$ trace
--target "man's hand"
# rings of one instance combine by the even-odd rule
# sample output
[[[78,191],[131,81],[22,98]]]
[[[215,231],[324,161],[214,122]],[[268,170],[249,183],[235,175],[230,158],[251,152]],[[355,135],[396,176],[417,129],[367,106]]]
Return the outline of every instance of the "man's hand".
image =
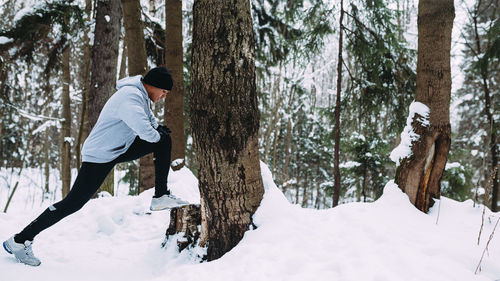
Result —
[[[159,125],[156,130],[159,132],[160,136],[160,142],[163,141],[170,135],[171,131],[169,128],[163,125]]]

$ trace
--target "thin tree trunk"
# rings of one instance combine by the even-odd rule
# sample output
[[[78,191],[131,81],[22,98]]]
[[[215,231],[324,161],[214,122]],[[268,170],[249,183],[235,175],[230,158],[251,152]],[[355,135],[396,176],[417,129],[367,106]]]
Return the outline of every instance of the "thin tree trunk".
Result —
[[[90,76],[91,56],[91,52],[90,39],[88,35],[89,31],[89,28],[85,28],[84,35],[84,50],[82,66],[82,83],[83,87],[82,92],[82,101],[80,114],[78,134],[75,146],[75,150],[76,156],[77,167],[81,167],[81,145],[89,134],[88,115],[87,109],[88,107],[88,100],[90,84]],[[90,23],[92,4],[92,0],[86,0],[85,12]]]
[[[339,167],[340,135],[340,111],[342,75],[342,67],[343,35],[343,16],[344,18],[343,0],[341,0],[341,7],[339,25],[339,49],[338,54],[337,77],[337,91],[335,111],[335,117],[334,156],[334,186],[333,199],[332,208],[338,205],[340,194],[340,171]]]
[[[193,11],[193,30],[192,81],[190,108],[194,147],[199,165],[198,174],[201,197],[202,225],[202,243],[208,243],[207,256],[208,260],[217,259],[234,247],[242,238],[245,232],[253,226],[252,217],[261,202],[264,190],[260,169],[258,143],[259,117],[255,80],[254,39],[249,1],[239,0],[230,1],[220,0],[199,0],[194,2]]]
[[[488,122],[489,130],[486,131],[489,136],[490,146],[491,166],[493,170],[498,164],[497,140],[495,120],[492,111],[491,98],[490,89],[488,83],[488,76],[487,69],[481,68],[482,87],[484,94],[484,111],[486,114]],[[499,178],[498,174],[500,173],[496,173],[492,183],[492,191],[491,210],[494,212],[498,211],[498,205]],[[479,9],[481,5],[481,1],[479,1],[473,18],[474,31],[476,46],[477,51],[476,54],[482,54],[481,41],[479,37],[478,24],[477,20],[479,15]]]
[[[61,176],[62,180],[62,198],[66,197],[70,190],[71,178],[71,144],[68,139],[71,137],[71,112],[69,90],[71,81],[70,72],[70,46],[68,42],[68,45],[63,52],[62,57],[62,69],[63,75],[62,80],[63,84],[62,91],[62,133],[62,172]]]
[[[91,85],[88,100],[88,109],[89,129],[91,130],[95,124],[103,107],[108,99],[115,91],[119,42],[120,29],[121,9],[119,0],[112,0],[108,1],[97,1],[96,22],[94,40],[94,44],[92,48],[91,77]],[[99,190],[109,192],[112,196],[114,193],[114,179],[112,170]]]
[[[279,91],[281,82],[282,69],[280,64],[280,70],[273,87],[272,95],[274,103],[274,107],[270,115],[271,119],[264,135],[264,140],[265,142],[263,159],[267,162],[271,141],[271,135],[275,128],[278,121],[278,116],[280,107],[283,100],[282,96],[281,96]]]
[[[147,58],[143,28],[143,23],[141,17],[141,8],[139,0],[121,0],[122,4],[125,30],[126,33],[125,38],[128,55],[128,72],[129,76],[144,75],[147,68]],[[149,154],[139,160],[139,193],[151,188],[155,185],[155,177],[153,155]]]
[[[302,202],[301,204],[303,208],[307,207],[308,199],[307,192],[308,188],[307,187],[308,180],[307,179],[307,174],[306,172],[304,179],[303,191]]]
[[[291,146],[292,128],[292,122],[290,117],[290,113],[287,122],[287,129],[285,144],[285,157],[283,169],[283,175],[282,182],[285,183],[288,179],[288,173],[290,162],[290,157],[291,153],[290,150]],[[293,103],[294,93],[295,92],[291,89],[290,88],[289,95],[288,106],[288,110],[292,110],[291,108]],[[282,190],[284,194],[286,191],[287,185],[283,184]]]
[[[49,187],[50,175],[50,137],[49,128],[46,128],[44,134],[45,141],[44,144],[44,161],[45,167],[44,172],[45,180],[44,193],[48,194],[50,191]],[[45,116],[48,116],[49,112],[48,106],[45,110]]]
[[[166,26],[167,34],[165,44],[165,53],[166,67],[170,70],[174,82],[174,86],[172,90],[168,95],[165,101],[165,124],[171,129],[172,145],[172,168],[175,170],[182,168],[185,163],[185,150],[184,119],[184,90],[183,67],[183,47],[182,43],[183,39],[182,32],[182,0],[166,0],[165,6]],[[174,160],[181,160],[180,162]]]
[[[429,120],[429,125],[422,123],[420,114],[415,114],[412,125],[414,131],[420,138],[412,143],[412,154],[400,161],[400,165],[397,169],[395,182],[408,196],[411,202],[421,211],[427,212],[434,202],[433,198],[440,198],[440,184],[446,163],[450,146],[450,123],[449,112],[451,92],[450,54],[451,42],[451,32],[453,24],[454,14],[453,0],[420,0],[418,10],[418,46],[417,79],[415,101],[423,103],[430,109]]]
[[[290,151],[292,130],[292,126],[290,117],[288,117],[287,125],[287,129],[285,144],[285,158],[284,162],[283,171],[282,184],[283,182],[282,189],[283,193],[285,193],[287,188],[286,182],[288,181],[288,172],[290,160]]]

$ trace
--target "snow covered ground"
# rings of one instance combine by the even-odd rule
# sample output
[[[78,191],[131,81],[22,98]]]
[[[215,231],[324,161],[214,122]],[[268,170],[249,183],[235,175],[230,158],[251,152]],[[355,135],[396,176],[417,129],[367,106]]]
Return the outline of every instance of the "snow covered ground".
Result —
[[[248,232],[238,246],[217,261],[201,264],[188,253],[177,254],[173,247],[165,249],[159,248],[169,221],[169,211],[146,213],[153,191],[145,192],[139,196],[104,197],[92,200],[82,210],[43,232],[35,239],[34,252],[42,261],[42,266],[34,268],[17,263],[12,256],[0,250],[0,281],[23,280],[107,280],[304,280],[372,280],[376,281],[407,280],[500,280],[500,225],[489,245],[489,251],[483,259],[481,273],[473,275],[493,228],[500,215],[486,210],[486,219],[479,247],[476,242],[481,223],[482,207],[473,207],[472,201],[458,202],[443,197],[427,215],[417,211],[409,202],[407,197],[392,183],[388,183],[381,198],[373,203],[350,203],[326,210],[304,209],[289,203],[273,183],[270,171],[262,165],[266,191],[263,201],[254,218],[258,228]],[[30,188],[21,187],[7,213],[0,213],[0,239],[4,240],[22,228],[39,214],[51,201],[26,205],[22,199]],[[185,167],[168,178],[173,193],[192,202],[199,201],[196,177]],[[0,202],[5,202],[6,184],[0,180]]]

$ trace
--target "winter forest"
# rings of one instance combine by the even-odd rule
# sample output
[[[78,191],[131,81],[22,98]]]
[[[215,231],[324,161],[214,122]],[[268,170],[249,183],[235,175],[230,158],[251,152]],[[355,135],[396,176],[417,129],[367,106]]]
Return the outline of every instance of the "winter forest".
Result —
[[[0,280],[198,280],[202,277],[213,280],[500,280],[499,134],[500,124],[500,0],[248,0],[44,0],[0,0],[0,241],[10,238],[46,209],[67,196],[83,163],[81,150],[108,99],[115,93],[118,81],[129,76],[144,75],[153,67],[165,66],[171,73],[175,85],[165,99],[149,105],[159,123],[171,128],[172,152],[168,189],[191,204],[161,212],[148,211],[156,180],[153,155],[116,165],[86,206],[36,237],[34,251],[44,262],[36,269],[26,267],[7,254],[0,256]]]

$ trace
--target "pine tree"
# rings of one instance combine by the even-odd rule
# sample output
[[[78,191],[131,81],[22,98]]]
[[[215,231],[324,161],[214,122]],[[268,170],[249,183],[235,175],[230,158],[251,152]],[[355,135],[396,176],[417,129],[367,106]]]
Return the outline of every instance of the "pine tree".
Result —
[[[212,1],[200,0],[193,4],[193,31],[192,82],[190,96],[190,113],[194,144],[198,165],[198,175],[201,198],[202,222],[202,241],[208,243],[207,260],[217,259],[234,247],[242,238],[244,233],[252,226],[252,216],[259,205],[264,192],[259,163],[258,138],[259,121],[255,83],[254,40],[249,2],[242,0],[227,1],[223,0]]]
[[[449,152],[451,138],[449,110],[450,106],[451,88],[450,51],[451,47],[451,32],[453,24],[454,14],[453,0],[419,0],[418,27],[419,32],[418,43],[417,80],[415,100],[424,104],[429,108],[428,124],[421,119],[425,117],[417,113],[412,119],[412,129],[420,137],[412,142],[411,147],[412,154],[402,159],[396,173],[396,183],[408,195],[411,202],[421,211],[427,212],[433,204],[432,198],[440,198],[440,184]]]

